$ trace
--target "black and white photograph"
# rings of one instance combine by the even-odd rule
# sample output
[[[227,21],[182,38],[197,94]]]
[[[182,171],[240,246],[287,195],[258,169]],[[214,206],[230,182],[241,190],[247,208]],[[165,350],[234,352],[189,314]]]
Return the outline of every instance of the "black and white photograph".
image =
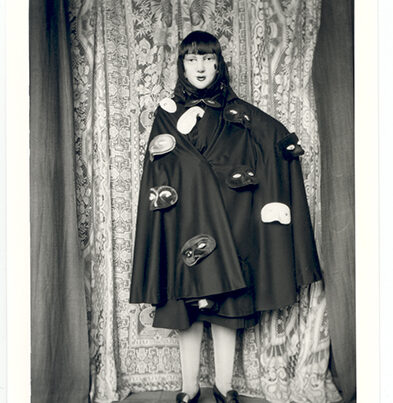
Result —
[[[367,152],[361,151],[360,110],[370,115],[363,129],[373,127],[369,120],[378,117],[377,104],[359,108],[357,78],[378,71],[372,63],[365,75],[356,60],[358,16],[354,0],[335,2],[324,0],[29,0],[27,17],[27,134],[20,165],[25,182],[19,182],[27,210],[18,217],[26,222],[27,237],[20,236],[21,251],[7,252],[6,307],[7,324],[2,354],[12,361],[9,348],[19,350],[10,334],[17,295],[11,282],[17,279],[10,266],[21,267],[22,249],[27,247],[28,275],[19,295],[28,320],[17,319],[28,333],[27,358],[21,374],[27,377],[29,403],[304,403],[345,403],[390,401],[380,391],[379,301],[378,212],[373,209],[379,191],[375,157],[379,147],[377,122]],[[5,403],[24,401],[10,385],[19,371],[14,367],[3,376]],[[8,150],[19,143],[15,139],[8,142],[6,176],[8,194],[19,194],[9,183],[19,161]],[[368,230],[364,231],[364,188],[371,196]],[[18,248],[16,239],[8,229],[11,223],[7,197],[7,243]],[[368,173],[360,162],[368,152],[370,157]],[[363,348],[376,362],[361,358]],[[368,48],[370,57],[379,58],[374,48]]]

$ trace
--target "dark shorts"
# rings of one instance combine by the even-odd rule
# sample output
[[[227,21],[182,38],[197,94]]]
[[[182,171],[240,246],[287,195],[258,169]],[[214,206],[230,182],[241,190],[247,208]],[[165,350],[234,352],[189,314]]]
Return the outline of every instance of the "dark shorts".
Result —
[[[212,311],[202,311],[195,306],[185,302],[184,300],[169,300],[166,304],[157,306],[156,309],[153,323],[153,327],[174,329],[183,330],[188,329],[194,322],[203,321],[219,325],[233,329],[242,329],[251,327],[257,324],[259,319],[260,313],[255,313],[251,315],[238,317],[228,317],[220,315]]]

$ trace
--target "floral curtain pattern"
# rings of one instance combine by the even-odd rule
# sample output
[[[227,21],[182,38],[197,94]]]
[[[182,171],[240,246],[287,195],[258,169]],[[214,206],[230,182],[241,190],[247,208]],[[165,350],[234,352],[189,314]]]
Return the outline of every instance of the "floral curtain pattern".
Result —
[[[69,14],[72,42],[78,213],[79,233],[84,256],[88,311],[92,386],[91,391],[92,402],[108,402],[125,398],[131,392],[150,390],[178,390],[181,386],[181,373],[176,331],[151,328],[154,309],[148,304],[134,305],[128,304],[136,214],[140,179],[145,149],[156,106],[160,99],[171,95],[176,79],[176,56],[178,42],[192,30],[201,29],[214,33],[219,39],[229,67],[233,88],[238,95],[277,118],[298,135],[306,152],[302,159],[306,190],[318,244],[320,237],[319,146],[311,77],[312,57],[319,25],[321,0],[100,0],[72,0]],[[328,372],[330,342],[323,286],[320,282],[302,290],[298,303],[286,309],[264,313],[259,324],[250,330],[239,331],[233,384],[243,394],[263,397],[272,402],[335,402],[341,400]],[[201,355],[201,385],[212,385],[214,377],[214,366],[210,333],[206,328]]]

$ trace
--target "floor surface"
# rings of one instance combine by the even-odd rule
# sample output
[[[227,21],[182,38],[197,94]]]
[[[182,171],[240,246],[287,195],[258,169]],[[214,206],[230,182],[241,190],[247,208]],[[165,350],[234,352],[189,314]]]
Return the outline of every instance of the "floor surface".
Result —
[[[121,403],[151,403],[155,402],[164,403],[175,403],[175,400],[177,392],[172,392],[163,391],[159,392],[148,392],[136,393],[130,396],[126,399],[121,401]],[[197,403],[216,403],[214,398],[213,393],[211,388],[202,388],[201,397]],[[263,399],[240,396],[240,403],[270,403]],[[115,403],[120,403],[116,401]]]

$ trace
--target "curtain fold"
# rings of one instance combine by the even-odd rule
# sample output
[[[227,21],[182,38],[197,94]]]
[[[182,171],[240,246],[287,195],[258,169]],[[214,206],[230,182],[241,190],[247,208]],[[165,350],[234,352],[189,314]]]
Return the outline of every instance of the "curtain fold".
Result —
[[[70,12],[75,131],[78,231],[86,265],[85,277],[90,339],[90,370],[92,381],[90,395],[93,402],[109,402],[122,399],[132,392],[147,390],[178,390],[181,386],[181,373],[176,331],[152,328],[153,307],[145,304],[133,305],[128,304],[136,213],[142,163],[155,108],[160,99],[171,95],[176,79],[176,55],[178,42],[193,29],[209,30],[219,38],[230,72],[233,87],[239,96],[253,103],[280,120],[292,131],[296,131],[306,152],[302,160],[306,189],[318,245],[321,241],[320,149],[311,74],[314,51],[320,20],[321,0],[238,0],[185,0],[105,0],[98,2],[91,0],[73,0]],[[260,323],[252,329],[239,332],[233,384],[241,393],[263,397],[273,402],[305,401],[320,402],[338,402],[340,398],[328,371],[330,341],[327,317],[325,293],[322,282],[301,290],[298,303],[285,309],[264,313]],[[202,385],[212,385],[214,374],[210,333],[206,328],[202,347],[200,380]]]
[[[31,403],[87,403],[89,390],[89,359],[83,267],[78,239],[75,194],[73,104],[70,58],[67,1],[31,0],[29,4],[30,64],[30,149],[31,261]]]
[[[322,247],[321,254],[324,271],[330,334],[332,342],[333,374],[346,402],[356,398],[356,389],[355,284],[355,238],[354,155],[354,116],[353,103],[354,95],[353,80],[354,74],[353,51],[353,0],[347,0],[342,2],[323,1],[321,24],[315,55],[313,75],[318,115],[321,149],[321,163]]]

